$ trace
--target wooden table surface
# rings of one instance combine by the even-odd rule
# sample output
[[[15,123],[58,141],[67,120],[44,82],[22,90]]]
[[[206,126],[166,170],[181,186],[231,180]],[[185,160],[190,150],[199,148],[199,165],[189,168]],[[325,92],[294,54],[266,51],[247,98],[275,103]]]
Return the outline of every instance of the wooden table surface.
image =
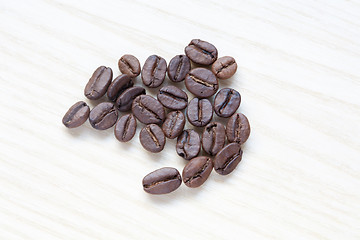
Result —
[[[249,0],[217,1],[213,0],[161,1],[134,0],[130,1],[13,0],[0,2],[0,148],[0,240],[27,239],[46,240],[115,239],[360,239],[360,1],[324,0],[313,1]],[[114,139],[113,130],[99,131],[92,129],[88,122],[77,129],[67,130],[61,123],[62,116],[75,101],[84,100],[92,107],[97,104],[84,98],[83,89],[93,71],[100,65],[110,66],[118,76],[117,60],[126,52],[137,56],[142,64],[149,55],[157,54],[169,61],[173,56],[184,53],[184,48],[194,37],[212,42],[219,49],[219,56],[231,55],[238,61],[238,71],[232,79],[221,81],[220,87],[233,87],[241,93],[242,101],[239,111],[247,115],[252,127],[251,137],[243,147],[243,160],[231,175],[224,177],[213,172],[207,182],[199,189],[190,189],[183,185],[170,195],[152,196],[143,191],[141,181],[147,173],[164,166],[173,166],[181,171],[186,162],[175,153],[175,140],[168,140],[164,151],[158,154],[147,153],[141,146],[138,138],[139,128],[132,142],[124,144]],[[135,85],[142,85],[139,76]],[[154,96],[156,90],[148,90]]]

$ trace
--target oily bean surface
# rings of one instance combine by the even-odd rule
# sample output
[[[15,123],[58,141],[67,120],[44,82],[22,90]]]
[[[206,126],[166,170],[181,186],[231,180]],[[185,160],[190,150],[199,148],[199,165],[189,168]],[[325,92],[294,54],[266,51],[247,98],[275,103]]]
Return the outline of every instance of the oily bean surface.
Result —
[[[153,55],[148,57],[144,64],[141,74],[142,80],[144,85],[150,88],[155,88],[160,86],[163,82],[165,78],[167,68],[167,64],[164,58],[161,57],[156,55]]]
[[[151,194],[164,194],[169,193],[175,190],[180,186],[182,181],[181,176],[177,169],[169,167],[166,167],[155,170],[144,177],[142,182],[144,191]]]
[[[89,121],[92,127],[98,130],[104,130],[109,128],[113,126],[116,122],[118,117],[118,113],[113,103],[109,102],[102,102],[93,108],[90,112],[89,117]]]
[[[204,151],[212,156],[216,155],[223,147],[225,143],[226,138],[225,127],[220,123],[216,122],[212,122],[207,125],[204,129],[202,136],[202,146]]]
[[[161,103],[164,107],[175,110],[180,110],[185,109],[188,103],[188,97],[186,93],[182,90],[175,86],[173,86],[169,85],[169,86],[162,87],[157,95],[157,98]]]
[[[116,106],[119,111],[123,112],[131,110],[132,105],[133,101],[137,96],[146,94],[146,90],[143,88],[139,86],[135,86],[125,90],[117,99],[115,104]]]
[[[152,124],[150,123],[160,124],[164,121],[165,117],[165,112],[164,108],[160,102],[154,98],[148,95],[141,95],[137,97],[133,100],[132,107],[132,111],[136,118],[141,122],[145,124]]]
[[[207,99],[203,99],[193,98],[189,103],[187,110],[187,117],[190,123],[194,126],[198,127],[202,127],[208,124],[211,120],[213,116],[213,108],[211,102]]]
[[[166,140],[164,134],[162,130],[158,125],[154,124],[149,124],[142,129],[140,133],[140,142],[144,148],[148,151],[155,153],[162,151],[165,145]]]
[[[171,81],[176,82],[180,82],[184,80],[187,73],[190,71],[191,67],[190,59],[185,55],[178,55],[171,59],[170,63],[169,61],[168,71],[168,76]]]
[[[241,97],[239,93],[235,90],[230,88],[222,88],[216,95],[214,99],[214,109],[216,114],[221,117],[229,117],[233,115],[235,113],[239,106],[241,101]]]
[[[218,152],[214,159],[214,168],[216,172],[222,175],[226,175],[230,173],[234,170],[241,160],[242,158],[242,152],[240,144],[235,143],[231,143],[227,145],[224,148]]]
[[[226,127],[226,130],[227,138],[229,142],[235,142],[241,144],[245,143],[249,137],[250,133],[250,125],[248,120],[246,116],[240,113],[237,113],[230,117]]]
[[[127,54],[125,55],[124,55],[119,59],[118,64],[119,69],[123,74],[127,74],[128,75],[132,78],[134,78],[140,74],[141,70],[140,62],[139,61],[136,57],[132,55]]]
[[[111,83],[113,75],[112,69],[108,67],[103,66],[99,66],[95,71],[92,76],[89,80],[84,90],[84,93],[87,98],[92,100],[96,100],[102,97],[106,92],[108,88]]]
[[[213,164],[211,158],[204,156],[200,156],[190,160],[183,169],[182,176],[184,184],[189,187],[194,188],[201,186],[208,178],[213,168]]]
[[[189,59],[198,64],[205,65],[210,65],[216,61],[218,54],[216,47],[212,44],[208,42],[198,39],[193,39],[185,49],[185,53],[189,58]]]
[[[116,101],[116,100],[120,94],[124,92],[127,89],[133,86],[134,84],[133,80],[131,79],[129,75],[125,74],[122,74],[115,78],[111,84],[109,86],[107,92],[108,99],[111,101]]]
[[[163,131],[166,137],[173,139],[179,136],[183,131],[185,123],[185,118],[184,114],[180,111],[173,111],[169,113],[168,114],[162,126]]]
[[[79,101],[69,108],[69,109],[64,116],[62,120],[62,122],[66,127],[70,128],[74,128],[78,127],[84,123],[88,118],[89,117],[90,109],[88,105],[84,102],[83,101]]]
[[[200,98],[207,98],[215,94],[219,88],[218,81],[214,74],[209,70],[205,68],[193,68],[187,75],[185,79],[185,84],[187,89],[196,96]]]
[[[194,130],[192,129],[188,129],[183,131],[181,135],[177,138],[176,150],[177,154],[187,160],[189,160],[195,157],[199,154],[201,147],[201,143],[199,134]]]
[[[229,56],[225,56],[218,59],[213,63],[212,67],[212,71],[218,79],[227,79],[233,76],[235,73],[237,69],[237,64],[234,58]]]
[[[126,114],[119,119],[115,126],[114,131],[115,137],[121,142],[127,142],[131,140],[134,136],[136,131],[137,124],[136,119],[133,114]]]

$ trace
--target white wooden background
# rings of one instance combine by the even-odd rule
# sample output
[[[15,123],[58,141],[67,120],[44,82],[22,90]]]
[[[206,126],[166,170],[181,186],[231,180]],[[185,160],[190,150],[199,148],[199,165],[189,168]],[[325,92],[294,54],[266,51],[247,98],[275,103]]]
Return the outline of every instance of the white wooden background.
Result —
[[[307,0],[250,0],[232,1],[202,0],[173,1],[119,0],[88,1],[56,0],[0,0],[0,240],[31,239],[42,240],[133,239],[360,239],[360,1],[324,0],[313,1]],[[217,46],[220,56],[229,55],[234,56],[239,66],[237,74],[230,80],[221,82],[221,87],[230,86],[239,90],[242,96],[240,111],[248,115],[252,128],[251,137],[244,147],[243,160],[234,173],[225,178],[214,172],[200,189],[189,189],[183,185],[174,193],[162,196],[152,196],[142,191],[141,180],[148,172],[164,166],[173,166],[181,171],[186,162],[175,154],[175,141],[168,141],[165,150],[159,154],[151,154],[142,149],[137,134],[129,144],[117,143],[112,131],[96,131],[87,123],[78,129],[68,130],[61,123],[62,116],[75,101],[84,100],[83,89],[92,72],[100,65],[110,66],[118,76],[117,60],[123,54],[130,53],[138,57],[142,65],[149,55],[158,54],[168,61],[177,54],[183,53],[184,48],[193,37],[207,40]]]

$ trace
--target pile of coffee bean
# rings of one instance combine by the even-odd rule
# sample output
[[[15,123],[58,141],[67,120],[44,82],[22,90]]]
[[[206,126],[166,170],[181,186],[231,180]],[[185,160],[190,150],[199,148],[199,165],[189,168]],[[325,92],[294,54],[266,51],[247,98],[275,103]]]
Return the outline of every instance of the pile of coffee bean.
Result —
[[[80,126],[88,119],[92,127],[98,130],[109,129],[115,125],[114,132],[116,139],[121,142],[128,142],[134,137],[137,126],[137,120],[146,125],[141,129],[139,137],[141,145],[148,151],[155,153],[162,151],[166,142],[166,138],[172,139],[177,138],[176,151],[178,155],[189,161],[184,168],[181,175],[177,169],[169,167],[161,168],[150,173],[143,178],[143,189],[147,192],[153,194],[162,194],[169,193],[177,189],[183,181],[186,186],[194,188],[203,184],[209,176],[213,168],[218,174],[226,175],[232,172],[242,159],[242,151],[241,146],[248,138],[250,134],[250,127],[247,117],[240,113],[236,113],[241,101],[241,97],[238,91],[227,87],[219,90],[219,82],[233,76],[237,69],[237,64],[234,58],[229,56],[218,58],[218,52],[215,46],[208,42],[198,39],[193,39],[185,49],[185,55],[178,55],[171,59],[168,66],[165,59],[156,55],[149,56],[141,69],[139,60],[131,55],[123,55],[118,62],[118,66],[122,74],[112,81],[113,73],[111,68],[103,66],[96,69],[85,87],[84,94],[89,100],[98,100],[106,94],[109,101],[100,103],[91,110],[85,102],[81,101],[77,102],[67,111],[62,121],[67,128],[74,128]],[[186,89],[196,96],[188,102],[188,94],[177,86],[169,85],[160,88],[156,98],[146,94],[146,89],[140,86],[134,86],[134,80],[140,73],[143,84],[149,88],[156,88],[162,85],[166,76],[173,82],[185,81]],[[214,111],[217,116],[224,118],[229,118],[226,127],[219,122],[211,122]],[[203,132],[201,136],[193,129],[184,129],[186,118],[193,126],[199,128],[203,127]],[[202,147],[205,156],[198,156]],[[129,112],[124,115],[119,118],[119,112]],[[208,98],[214,95],[213,104]],[[191,61],[196,67],[192,68]],[[185,117],[183,112],[187,108]],[[170,110],[167,114],[165,108]]]

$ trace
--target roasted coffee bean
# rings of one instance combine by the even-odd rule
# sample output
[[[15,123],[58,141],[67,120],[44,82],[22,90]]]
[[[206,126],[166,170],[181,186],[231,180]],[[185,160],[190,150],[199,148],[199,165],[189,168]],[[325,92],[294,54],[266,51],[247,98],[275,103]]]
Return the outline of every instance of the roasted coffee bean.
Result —
[[[195,130],[191,129],[187,129],[189,130],[184,130],[181,135],[177,138],[176,150],[179,156],[183,157],[184,159],[189,160],[195,157],[199,154],[201,146],[200,137],[198,133]]]
[[[122,74],[114,79],[114,80],[110,85],[108,88],[107,93],[108,99],[111,101],[116,101],[116,100],[119,96],[122,93],[127,89],[133,86],[134,85],[133,81],[130,77],[130,76],[126,74]]]
[[[202,146],[204,151],[212,156],[216,155],[223,147],[225,143],[226,138],[225,127],[220,123],[216,122],[212,122],[207,125],[204,129],[202,137]]]
[[[207,98],[213,95],[217,92],[219,86],[218,85],[218,81],[214,74],[209,70],[204,68],[195,68],[190,71],[187,75],[185,79],[185,84],[187,89],[196,96],[200,98]]]
[[[203,41],[199,39],[193,39],[185,49],[185,52],[188,57],[194,62],[198,64],[205,65],[209,65],[213,63],[214,63],[217,58],[218,54],[217,50],[215,46],[205,41]]]
[[[209,157],[201,156],[199,157],[194,158],[187,163],[183,170],[182,175],[183,181],[185,185],[189,187],[194,188],[201,186],[208,178],[213,168],[213,164],[211,159]]]
[[[142,129],[139,136],[140,138],[140,142],[145,149],[151,152],[156,153],[162,151],[165,145],[166,140],[164,134],[162,130],[158,125],[154,124],[149,124]]]
[[[142,182],[144,191],[151,194],[164,194],[169,193],[175,190],[180,186],[182,181],[181,176],[177,169],[169,167],[165,167],[154,171],[150,173],[144,177]]]
[[[136,119],[133,114],[128,114],[121,117],[116,124],[114,130],[115,137],[121,142],[127,142],[131,140],[134,136],[136,131],[137,124]]]
[[[230,117],[226,127],[226,132],[227,138],[229,142],[235,142],[241,144],[245,143],[247,140],[250,134],[250,127],[249,122],[246,116],[240,113],[237,113]]]
[[[119,59],[118,64],[119,69],[123,74],[127,74],[128,75],[132,78],[134,78],[140,74],[141,70],[140,63],[138,59],[135,56],[127,54],[125,55],[124,55]]]
[[[210,101],[207,99],[203,99],[193,98],[189,103],[187,110],[187,117],[190,123],[195,126],[198,127],[202,127],[209,123],[211,120],[213,116],[213,108]]]
[[[166,137],[173,139],[179,136],[183,131],[185,123],[185,119],[184,114],[180,111],[175,111],[168,113],[168,114],[162,126],[162,129]]]
[[[88,105],[84,102],[83,101],[79,101],[72,106],[70,108],[63,117],[62,122],[66,127],[70,128],[74,128],[78,127],[84,123],[88,118],[89,117],[90,109]]]
[[[102,102],[93,108],[90,112],[89,117],[89,121],[92,127],[99,130],[104,130],[109,128],[113,126],[116,122],[118,117],[118,113],[113,103],[109,102]]]
[[[136,118],[141,122],[145,124],[152,124],[150,123],[160,124],[164,121],[165,117],[165,112],[164,108],[161,103],[154,98],[148,95],[141,95],[137,97],[133,100],[132,107],[132,111]]]
[[[174,82],[180,82],[184,80],[187,73],[190,71],[191,67],[190,59],[185,55],[178,55],[171,59],[171,60],[169,63],[168,69],[168,73],[169,79],[173,81]]]
[[[243,153],[241,149],[240,144],[235,143],[231,143],[227,145],[224,148],[218,152],[214,159],[214,168],[216,172],[222,175],[226,175],[230,173],[234,170],[241,160],[242,158],[242,153]]]
[[[237,69],[237,64],[234,58],[229,56],[225,56],[216,60],[212,66],[212,71],[218,79],[227,79],[233,76],[235,73]]]
[[[170,109],[177,110],[181,110],[185,108],[186,108],[188,101],[188,97],[186,93],[182,90],[174,86],[169,85],[169,86],[162,87],[157,95],[157,99],[161,102],[162,105]]]
[[[89,80],[85,88],[84,93],[87,98],[92,100],[96,100],[102,97],[106,92],[108,88],[111,83],[113,75],[112,70],[111,68],[103,66],[100,66],[100,67],[96,69],[92,76]]]
[[[143,88],[139,86],[135,86],[127,89],[117,98],[116,103],[116,107],[117,107],[119,111],[123,112],[131,110],[132,103],[135,98],[140,95],[144,95],[146,94],[146,90]]]
[[[167,68],[167,64],[165,60],[161,57],[156,55],[153,55],[148,57],[143,67],[141,74],[142,80],[145,86],[149,87],[150,88],[155,88],[160,86],[163,82],[165,78]]]
[[[239,93],[235,90],[230,88],[222,88],[216,95],[214,99],[214,109],[216,114],[221,117],[229,117],[235,113],[239,106],[241,101],[241,97]]]

